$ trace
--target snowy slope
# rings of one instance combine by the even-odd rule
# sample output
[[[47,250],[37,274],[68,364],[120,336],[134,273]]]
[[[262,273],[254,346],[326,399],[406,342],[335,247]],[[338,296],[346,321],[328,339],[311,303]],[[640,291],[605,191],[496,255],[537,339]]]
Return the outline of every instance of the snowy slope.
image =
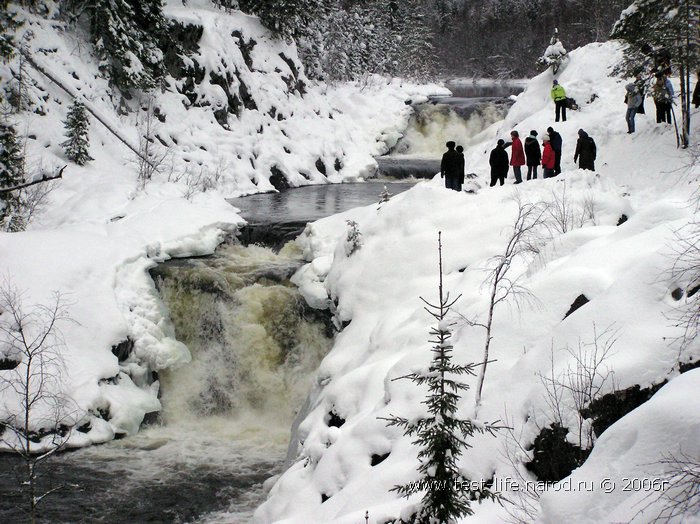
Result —
[[[44,206],[23,233],[0,233],[0,267],[4,280],[23,294],[24,308],[49,303],[53,292],[61,292],[71,321],[61,324],[65,372],[61,378],[63,392],[77,403],[66,423],[83,425],[87,432],[72,432],[69,445],[86,445],[137,431],[145,413],[159,410],[157,371],[189,362],[188,348],[176,341],[165,309],[146,270],[156,263],[171,257],[208,254],[243,221],[223,197],[275,189],[269,180],[272,166],[277,166],[289,185],[336,182],[364,177],[374,171],[373,154],[381,153],[395,143],[412,110],[403,102],[439,88],[403,86],[380,79],[369,79],[365,86],[341,85],[332,88],[314,85],[306,80],[294,47],[272,38],[256,19],[237,12],[226,14],[207,1],[188,2],[188,8],[172,0],[165,14],[185,27],[200,27],[202,32],[194,58],[206,75],[193,88],[194,103],[181,92],[183,79],[168,77],[164,91],[145,97],[123,98],[109,87],[81,34],[57,20],[47,20],[20,10],[33,60],[65,86],[61,88],[33,68],[27,66],[29,110],[13,116],[17,129],[27,135],[26,151],[29,170],[69,165]],[[82,167],[68,163],[62,152],[63,123],[71,97],[65,90],[80,98],[119,134],[119,140],[91,116],[90,153],[95,159]],[[120,139],[137,149],[148,104],[159,115],[154,121],[154,143],[164,158],[161,171],[142,190],[138,182],[136,157]],[[239,94],[242,81],[255,107],[230,108],[225,90],[213,81],[217,75],[230,78],[230,94]],[[18,60],[0,65],[2,86],[12,85]],[[129,340],[134,344],[128,358],[120,363],[110,347]],[[17,399],[4,390],[0,411],[15,411]],[[226,126],[215,117],[215,110],[224,108]],[[307,85],[302,97],[298,81]],[[316,168],[325,165],[326,177]],[[241,50],[248,45],[249,57]]]
[[[676,149],[673,129],[653,124],[651,115],[638,117],[638,134],[626,135],[623,79],[607,77],[621,53],[615,43],[589,45],[573,52],[558,79],[582,107],[564,123],[554,125],[564,139],[563,174],[557,178],[489,189],[488,151],[513,128],[525,137],[532,128],[542,135],[553,122],[553,105],[549,97],[552,76],[548,71],[531,80],[504,120],[481,133],[482,142],[466,151],[467,170],[478,173],[477,194],[447,192],[438,177],[392,199],[380,207],[370,206],[310,224],[299,241],[310,263],[295,276],[304,294],[316,304],[332,302],[338,322],[345,326],[319,370],[317,381],[290,447],[292,462],[271,489],[268,501],[255,513],[259,522],[362,522],[368,510],[370,523],[409,516],[418,497],[406,501],[389,492],[393,486],[417,479],[416,449],[398,429],[388,429],[379,417],[421,415],[423,392],[406,380],[393,380],[428,365],[430,356],[428,338],[431,320],[418,297],[435,302],[437,294],[437,234],[442,230],[445,284],[453,296],[462,295],[453,312],[455,359],[462,363],[482,359],[485,333],[464,320],[484,321],[488,308],[488,290],[484,283],[494,255],[503,251],[517,211],[516,197],[525,203],[567,201],[579,223],[565,233],[553,229],[541,234],[540,254],[516,257],[510,275],[530,292],[530,300],[502,304],[496,311],[489,363],[478,420],[502,420],[513,429],[495,437],[476,436],[460,462],[466,474],[477,481],[495,479],[506,498],[532,505],[529,514],[518,514],[524,521],[571,522],[620,521],[640,499],[584,493],[546,494],[541,512],[537,497],[524,498],[505,482],[535,480],[522,464],[532,459],[532,443],[539,432],[557,420],[547,402],[546,377],[563,379],[579,358],[590,358],[596,339],[600,350],[609,347],[594,383],[602,395],[639,384],[642,388],[670,381],[654,398],[600,435],[589,461],[573,475],[574,480],[659,475],[663,468],[648,466],[668,454],[697,453],[698,429],[695,410],[683,408],[697,395],[697,372],[680,378],[678,364],[700,359],[698,343],[681,350],[674,321],[688,299],[671,295],[691,283],[671,273],[678,242],[675,231],[692,220],[694,209],[688,201],[700,174],[687,152]],[[598,144],[597,173],[575,169],[572,159],[577,129],[585,128]],[[569,428],[568,442],[586,442],[588,421],[579,428],[571,396],[562,395],[560,422]],[[484,502],[466,522],[504,522],[519,508]],[[357,221],[363,245],[348,257],[345,220]],[[460,406],[463,416],[474,416],[474,379]],[[567,311],[581,293],[591,301],[566,318]],[[373,467],[372,456],[389,456]]]

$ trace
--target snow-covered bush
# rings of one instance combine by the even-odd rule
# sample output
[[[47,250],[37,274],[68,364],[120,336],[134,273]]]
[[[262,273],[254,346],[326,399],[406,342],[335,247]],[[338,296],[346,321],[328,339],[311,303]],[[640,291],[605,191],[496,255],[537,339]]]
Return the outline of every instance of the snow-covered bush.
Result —
[[[542,56],[537,60],[537,64],[541,70],[545,70],[550,67],[552,68],[552,72],[556,75],[568,59],[568,53],[559,38],[558,29],[555,28],[554,35],[551,37],[549,46],[545,50]]]

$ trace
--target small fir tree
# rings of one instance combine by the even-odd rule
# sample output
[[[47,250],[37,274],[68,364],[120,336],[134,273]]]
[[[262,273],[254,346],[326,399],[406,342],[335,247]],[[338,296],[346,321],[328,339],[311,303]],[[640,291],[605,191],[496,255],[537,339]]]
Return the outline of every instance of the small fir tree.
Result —
[[[447,319],[451,308],[460,297],[450,300],[449,292],[445,293],[443,287],[442,254],[441,233],[438,238],[439,269],[438,304],[433,304],[420,297],[426,305],[425,309],[437,322],[437,326],[431,329],[432,359],[428,371],[415,372],[398,379],[409,379],[419,386],[428,385],[428,395],[422,403],[426,405],[428,413],[425,417],[415,421],[392,415],[387,419],[387,425],[401,427],[404,431],[404,435],[414,437],[413,443],[420,448],[418,455],[420,480],[392,488],[406,498],[418,493],[424,494],[418,510],[408,521],[417,524],[454,523],[459,518],[473,514],[471,502],[497,498],[497,494],[493,492],[483,483],[473,482],[460,471],[457,462],[462,453],[472,446],[465,440],[477,433],[488,433],[493,435],[499,427],[494,424],[484,424],[458,418],[457,411],[462,392],[469,389],[468,385],[458,380],[460,376],[473,375],[478,364],[472,363],[461,365],[452,363],[453,347],[450,343],[452,323]]]
[[[89,138],[88,134],[89,128],[89,120],[85,106],[78,100],[74,101],[69,110],[64,125],[66,132],[67,140],[62,143],[66,156],[72,161],[81,166],[94,159],[89,154]]]
[[[559,38],[558,28],[554,28],[554,33],[550,40],[550,43],[541,57],[537,59],[537,64],[543,71],[551,66],[553,74],[557,74],[567,59],[568,61],[568,53]]]
[[[24,170],[24,156],[19,140],[14,128],[8,124],[0,122],[0,188],[7,188],[16,186],[22,183]],[[0,192],[0,226],[5,230],[14,231],[22,229],[21,224],[21,203],[18,190],[8,192]]]

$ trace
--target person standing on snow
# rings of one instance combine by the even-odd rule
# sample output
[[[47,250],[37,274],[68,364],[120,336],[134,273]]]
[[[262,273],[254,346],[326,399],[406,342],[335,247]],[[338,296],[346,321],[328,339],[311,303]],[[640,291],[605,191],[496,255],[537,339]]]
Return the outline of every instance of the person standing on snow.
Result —
[[[511,133],[511,142],[506,143],[505,147],[512,146],[510,165],[512,166],[515,179],[515,184],[519,184],[522,183],[522,179],[521,166],[525,165],[525,156],[522,143],[519,137],[519,133],[514,129]]]
[[[555,158],[555,154],[551,144],[550,138],[548,134],[543,135],[543,145],[542,158],[541,160],[543,168],[543,178],[550,178],[555,176],[554,172]]]
[[[627,123],[628,129],[627,133],[630,134],[635,132],[635,117],[638,109],[643,100],[634,83],[630,83],[626,85],[626,93],[625,100],[627,107],[626,115],[625,119]]]
[[[669,79],[662,74],[656,74],[656,81],[652,88],[652,95],[656,108],[656,119],[657,123],[672,123],[672,119],[671,110],[674,93],[672,85]]]
[[[527,180],[537,179],[537,169],[541,161],[541,150],[537,138],[537,130],[531,130],[530,135],[524,139],[524,149],[526,157],[528,169],[527,174]]]
[[[445,187],[453,190],[457,190],[459,179],[460,181],[460,170],[462,167],[462,158],[457,151],[455,151],[455,141],[448,141],[445,146],[449,149],[443,155],[441,163],[441,175],[445,180]]]
[[[457,191],[461,191],[464,183],[465,175],[465,162],[464,149],[462,145],[457,145],[456,148],[457,153],[461,156],[461,162],[460,175],[459,177]]]
[[[563,141],[561,135],[557,132],[550,126],[547,130],[549,137],[551,146],[555,154],[554,176],[560,175],[561,171],[561,165],[562,151]]]
[[[498,181],[502,187],[509,170],[509,162],[508,155],[504,148],[505,142],[501,138],[497,142],[497,146],[491,152],[489,162],[491,169],[491,178],[490,187],[494,187]]]
[[[583,129],[579,129],[578,134],[579,135],[574,156],[574,162],[579,160],[579,168],[582,169],[594,171],[595,169],[594,164],[597,154],[597,149],[594,141]]]
[[[562,121],[566,121],[566,110],[567,98],[566,93],[563,87],[559,84],[557,80],[553,80],[553,85],[551,91],[551,97],[555,104],[555,121],[558,122],[560,121],[560,114],[561,112]]]

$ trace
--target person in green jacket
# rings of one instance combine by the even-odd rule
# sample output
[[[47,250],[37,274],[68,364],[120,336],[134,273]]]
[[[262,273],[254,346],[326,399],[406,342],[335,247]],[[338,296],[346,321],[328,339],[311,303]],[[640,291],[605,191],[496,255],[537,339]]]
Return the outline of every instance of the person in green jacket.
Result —
[[[551,91],[551,97],[555,104],[555,121],[558,122],[560,121],[560,113],[561,115],[562,121],[566,121],[566,106],[567,100],[566,93],[563,87],[562,87],[555,78]]]

